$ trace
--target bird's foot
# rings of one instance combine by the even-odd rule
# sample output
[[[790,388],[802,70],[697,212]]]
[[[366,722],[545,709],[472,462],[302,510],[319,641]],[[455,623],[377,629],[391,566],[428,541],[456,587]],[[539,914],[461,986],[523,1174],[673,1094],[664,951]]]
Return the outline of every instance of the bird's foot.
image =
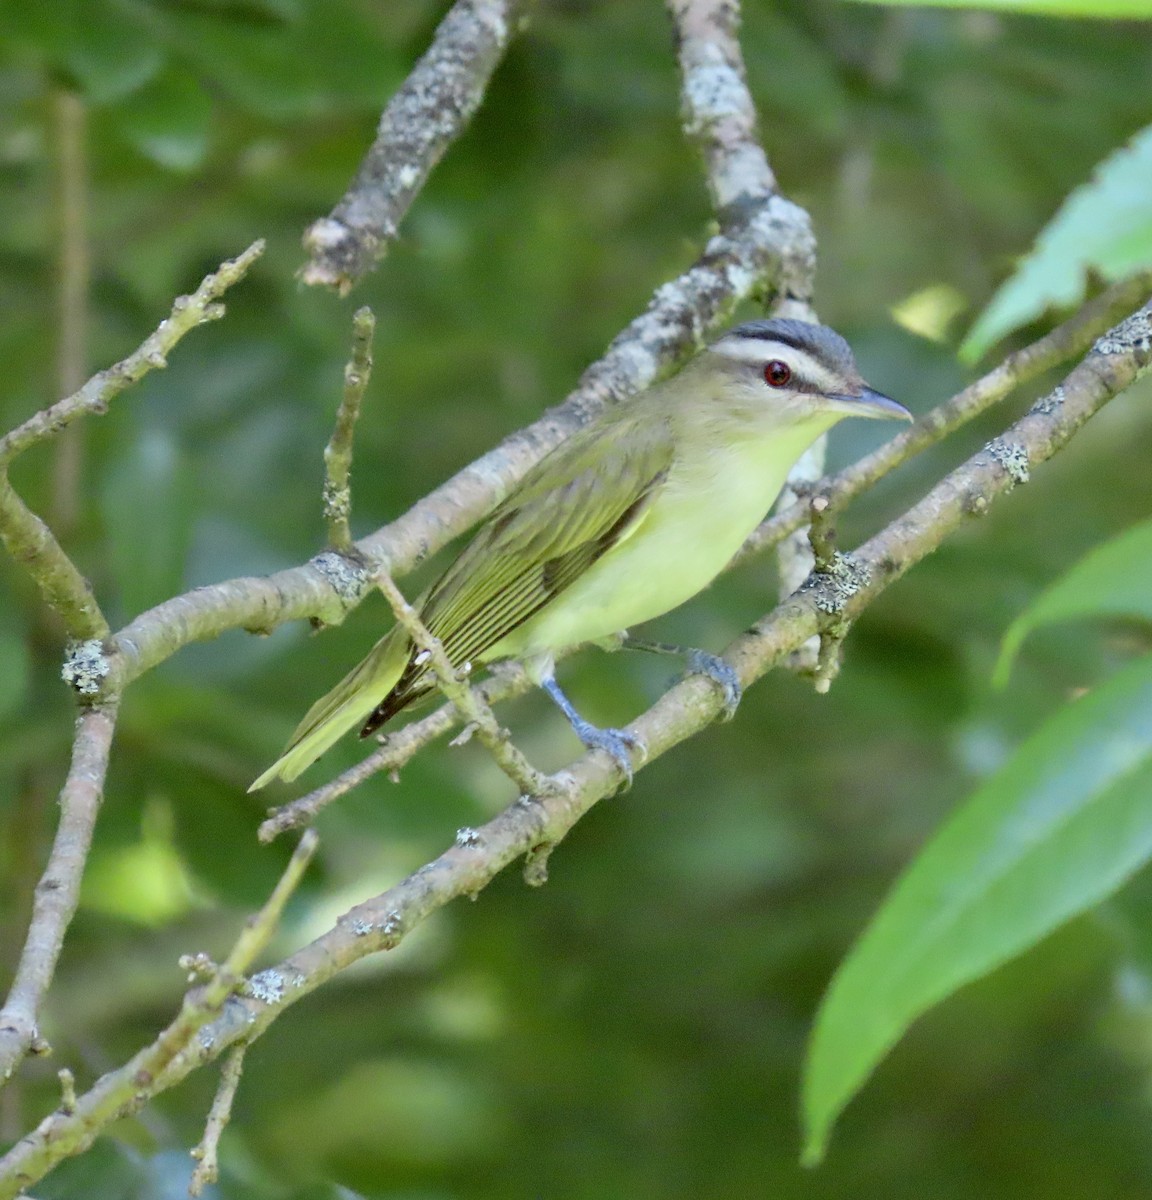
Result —
[[[696,674],[705,676],[717,684],[722,690],[724,707],[720,719],[726,721],[731,720],[736,712],[742,697],[743,689],[735,669],[722,658],[699,649],[691,649],[686,652],[687,674]]]
[[[618,728],[601,728],[582,719],[572,723],[574,731],[587,748],[605,751],[614,761],[624,777],[624,790],[629,790],[633,781],[632,751],[639,752],[641,765],[647,757],[647,747],[640,737]]]

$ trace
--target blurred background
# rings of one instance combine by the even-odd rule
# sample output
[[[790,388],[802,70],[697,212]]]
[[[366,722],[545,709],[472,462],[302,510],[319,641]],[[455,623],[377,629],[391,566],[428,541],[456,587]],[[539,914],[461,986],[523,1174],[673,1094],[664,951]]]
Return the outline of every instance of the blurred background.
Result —
[[[215,1194],[228,1200],[680,1197],[1151,1198],[1152,885],[1141,875],[1113,901],[922,1019],[848,1111],[820,1170],[799,1168],[798,1079],[810,1021],[830,975],[896,875],[941,820],[1049,713],[1131,653],[1134,631],[1061,630],[1032,638],[1006,692],[988,683],[1001,634],[1013,615],[1083,552],[1152,508],[1152,424],[1148,383],[1112,404],[1056,461],[887,592],[850,634],[844,672],[827,697],[781,672],[749,691],[736,722],[711,729],[640,773],[633,791],[598,806],[552,856],[550,884],[532,891],[516,870],[294,1008],[250,1052]],[[37,6],[0,4],[0,430],[70,390],[59,346],[61,229],[86,227],[91,281],[78,302],[86,373],[122,357],[218,262],[265,236],[269,252],[228,300],[228,319],[192,333],[170,361],[64,450],[45,446],[19,460],[12,479],[89,574],[114,626],[187,587],[297,564],[322,548],[321,457],[339,395],[353,309],[368,302],[379,317],[375,373],[357,438],[353,530],[366,534],[563,395],[658,284],[691,263],[708,230],[708,197],[678,122],[678,72],[660,3],[544,2],[500,69],[480,116],[434,174],[386,261],[346,301],[299,287],[300,233],[344,192],[380,114],[447,7],[427,0],[61,0]],[[745,0],[744,47],[768,153],[785,192],[810,209],[819,241],[818,312],[851,340],[869,381],[921,413],[966,382],[954,349],[982,305],[1069,190],[1146,121],[1152,51],[1145,26],[868,8],[822,0]],[[295,795],[244,794],[306,709],[381,633],[386,609],[377,597],[322,637],[298,627],[189,647],[128,691],[97,840],[44,1025],[57,1053],[0,1097],[0,1141],[13,1140],[56,1103],[55,1069],[68,1064],[83,1087],[151,1039],[183,995],[182,952],[221,954],[279,874],[290,847],[255,842],[266,804]],[[72,699],[58,680],[63,636],[26,579],[0,557],[0,986],[10,979],[53,827],[72,731]],[[392,783],[379,777],[324,814],[320,858],[289,912],[275,951],[287,952],[505,806],[511,789],[478,747],[434,746]],[[37,1198],[180,1196],[216,1080],[205,1069],[37,1187]],[[1045,381],[881,484],[839,522],[849,547],[907,506],[1027,405]],[[602,723],[625,722],[655,699],[671,675],[667,662],[588,651],[561,671],[580,707]],[[719,649],[773,604],[774,566],[762,559],[651,629],[654,635]],[[561,717],[536,694],[503,713],[532,760],[551,770],[579,750]],[[834,433],[833,463],[849,462],[890,432],[860,422]],[[302,781],[312,787],[364,753],[353,739]]]

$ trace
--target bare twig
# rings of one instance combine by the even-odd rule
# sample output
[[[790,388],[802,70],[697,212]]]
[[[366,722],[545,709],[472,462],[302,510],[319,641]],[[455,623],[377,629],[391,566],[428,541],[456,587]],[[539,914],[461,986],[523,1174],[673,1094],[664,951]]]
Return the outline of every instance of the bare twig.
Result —
[[[149,372],[167,365],[167,356],[193,328],[225,315],[218,298],[243,278],[265,247],[262,240],[256,242],[235,259],[223,263],[217,271],[206,277],[192,295],[179,297],[174,303],[170,314],[136,351],[114,366],[95,375],[74,393],[35,415],[0,440],[0,468],[32,446],[54,436],[86,413],[105,413],[110,401]]]
[[[271,939],[287,901],[300,882],[319,841],[313,829],[305,833],[266,904],[246,924],[225,962],[212,972],[206,982],[187,993],[179,1013],[149,1046],[140,1051],[125,1067],[101,1078],[87,1093],[77,1099],[70,1114],[59,1108],[8,1152],[8,1170],[0,1161],[0,1200],[10,1200],[37,1179],[56,1161],[87,1149],[106,1125],[139,1107],[149,1094],[158,1094],[188,1072],[183,1063],[190,1058],[204,1062],[216,1057],[213,1038],[203,1030],[227,1009],[226,1004],[240,988],[258,1006],[282,999],[285,988],[283,977],[273,968],[245,981],[244,974]],[[40,1139],[54,1125],[50,1139],[58,1144],[45,1159]],[[128,1093],[112,1085],[114,1079],[120,1084],[128,1083]],[[242,1002],[232,999],[233,1006],[243,1009]]]
[[[375,327],[375,318],[370,308],[362,307],[353,316],[353,345],[350,359],[345,369],[343,393],[334,429],[324,453],[326,475],[323,493],[323,505],[329,543],[336,550],[347,551],[352,545],[349,523],[351,504],[349,478],[353,452],[354,433],[364,395],[370,379],[372,368],[372,343]]]
[[[25,569],[35,582],[46,604],[59,616],[68,634],[78,641],[104,638],[109,632],[109,627],[87,579],[82,575],[46,524],[29,508],[11,486],[5,466],[0,462],[0,540],[14,560]]]
[[[16,974],[0,1016],[0,1085],[7,1081],[28,1051],[44,1053],[49,1049],[38,1030],[39,1008],[52,978],[67,929],[77,906],[81,879],[103,793],[103,786],[118,706],[114,701],[82,711],[78,717],[70,770],[60,795],[61,819],[47,865],[35,893],[33,915]]]
[[[0,1160],[0,1200],[7,1200],[42,1177],[58,1161],[86,1147],[110,1120],[133,1112],[228,1047],[258,1037],[288,1007],[364,956],[396,946],[405,934],[453,898],[475,894],[505,866],[537,845],[555,845],[598,800],[616,791],[616,769],[601,755],[587,754],[555,777],[562,791],[517,802],[394,887],[348,912],[333,928],[260,977],[266,982],[224,1009],[181,1054],[159,1054],[168,1033],[78,1098],[73,1115],[56,1111]],[[747,687],[830,621],[855,619],[874,598],[963,524],[1018,485],[1021,461],[1034,467],[1059,451],[1094,412],[1126,387],[1152,362],[1152,308],[1149,304],[1104,337],[1063,382],[1002,436],[1000,443],[1011,455],[983,450],[940,481],[918,504],[848,557],[834,586],[814,585],[784,602],[724,652]],[[691,676],[671,689],[629,728],[646,742],[650,761],[707,726],[718,715],[723,701],[710,681]],[[162,1072],[147,1069],[159,1058]]]
[[[556,791],[556,782],[533,766],[511,741],[508,731],[500,725],[482,693],[466,683],[473,664],[452,665],[441,642],[430,633],[415,610],[406,600],[386,571],[380,570],[375,580],[391,606],[399,624],[403,626],[430,666],[440,690],[453,705],[467,724],[475,727],[476,734],[500,767],[517,786],[523,796],[533,797]]]
[[[221,1070],[221,1078],[209,1112],[202,1141],[191,1151],[191,1155],[197,1162],[189,1186],[189,1195],[194,1198],[200,1196],[205,1187],[217,1181],[219,1175],[218,1160],[219,1142],[224,1129],[229,1122],[236,1093],[241,1079],[247,1045],[239,1044],[231,1049]]]
[[[259,828],[258,835],[261,842],[269,842],[284,832],[310,824],[323,809],[372,776],[384,772],[398,779],[398,772],[421,749],[459,724],[462,718],[455,705],[449,702],[427,716],[384,735],[380,747],[341,775],[302,797],[283,806],[269,810],[269,817]],[[491,705],[524,693],[532,686],[522,668],[506,665],[494,676],[475,689],[486,704]]]
[[[450,144],[459,136],[481,103],[490,78],[527,11],[529,0],[457,0],[439,27],[430,47],[382,113],[375,141],[365,157],[350,188],[328,217],[313,222],[303,237],[309,260],[300,273],[305,283],[332,287],[344,294],[382,257],[415,197]]]

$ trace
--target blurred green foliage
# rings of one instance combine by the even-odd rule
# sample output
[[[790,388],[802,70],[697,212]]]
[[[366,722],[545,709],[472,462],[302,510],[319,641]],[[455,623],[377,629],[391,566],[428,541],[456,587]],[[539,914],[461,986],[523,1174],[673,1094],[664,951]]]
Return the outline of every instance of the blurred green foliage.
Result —
[[[751,690],[739,716],[643,771],[632,792],[600,806],[553,855],[551,884],[532,892],[510,871],[477,900],[439,915],[407,943],[300,1003],[252,1051],[224,1148],[220,1198],[713,1197],[1152,1198],[1147,1092],[1152,1061],[1152,891],[1140,875],[1118,897],[921,1020],[846,1114],[823,1168],[799,1168],[798,1072],[816,1004],[836,964],[917,845],[1075,689],[1093,685],[1148,642],[1146,627],[1033,634],[1004,693],[988,684],[1001,635],[1015,614],[1088,548],[1150,512],[1148,385],[1101,415],[1058,461],[892,589],[850,635],[845,671],[827,698],[782,673]],[[382,104],[423,49],[445,6],[424,0],[8,0],[0,5],[1,429],[57,397],[53,95],[75,89],[87,104],[92,278],[89,359],[93,370],[126,353],[216,263],[263,235],[270,250],[218,323],[192,334],[163,371],[85,427],[81,520],[64,534],[116,624],[179,588],[298,563],[321,547],[321,453],[337,403],[353,308],[369,302],[379,317],[375,377],[358,434],[353,527],[371,530],[559,397],[662,280],[690,262],[707,228],[707,195],[680,129],[670,31],[659,3],[545,2],[499,72],[479,118],[434,174],[388,260],[347,302],[299,290],[300,231],[338,199],[370,139]],[[819,312],[852,339],[868,379],[922,412],[965,380],[954,353],[957,336],[1072,188],[1147,122],[1147,27],[792,0],[745,0],[745,51],[768,150],[784,189],[812,211],[820,244]],[[263,803],[243,791],[304,710],[379,634],[384,605],[368,602],[344,626],[309,640],[299,628],[189,648],[129,691],[86,888],[44,1024],[57,1058],[29,1065],[0,1110],[0,1135],[15,1137],[55,1103],[53,1069],[70,1064],[82,1086],[150,1038],[182,994],[181,952],[220,953],[280,872],[287,850],[255,843]],[[72,703],[57,679],[62,638],[26,580],[0,560],[0,973],[14,963],[67,760]],[[297,945],[509,801],[508,787],[477,747],[438,747],[411,765],[398,786],[374,780],[323,817],[321,861],[288,915],[280,947]],[[205,1070],[37,1187],[37,1197],[179,1195],[215,1082]],[[771,565],[746,567],[661,624],[659,635],[718,648],[771,604]],[[576,700],[601,721],[625,721],[664,686],[666,664],[589,652],[564,668]],[[840,522],[846,546],[893,515],[1006,421],[1000,412],[901,470]],[[535,762],[555,767],[577,749],[563,723],[538,696],[509,705],[506,718]],[[13,481],[41,513],[52,510],[53,450],[41,448],[17,463]],[[882,432],[865,427],[837,433],[835,462],[860,455]],[[362,750],[337,748],[311,778],[327,778]],[[892,320],[919,297],[917,334]]]

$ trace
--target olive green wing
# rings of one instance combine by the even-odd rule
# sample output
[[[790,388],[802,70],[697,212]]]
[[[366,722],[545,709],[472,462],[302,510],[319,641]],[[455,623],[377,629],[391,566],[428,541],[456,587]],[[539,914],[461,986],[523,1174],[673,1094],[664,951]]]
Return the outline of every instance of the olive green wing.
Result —
[[[549,604],[606,552],[636,530],[664,481],[672,462],[674,443],[666,422],[648,417],[621,417],[598,423],[548,455],[493,514],[441,579],[429,591],[421,607],[422,620],[443,645],[453,664],[482,662],[484,653]],[[371,716],[364,732],[371,731],[432,686],[425,666],[410,659],[395,688]]]

